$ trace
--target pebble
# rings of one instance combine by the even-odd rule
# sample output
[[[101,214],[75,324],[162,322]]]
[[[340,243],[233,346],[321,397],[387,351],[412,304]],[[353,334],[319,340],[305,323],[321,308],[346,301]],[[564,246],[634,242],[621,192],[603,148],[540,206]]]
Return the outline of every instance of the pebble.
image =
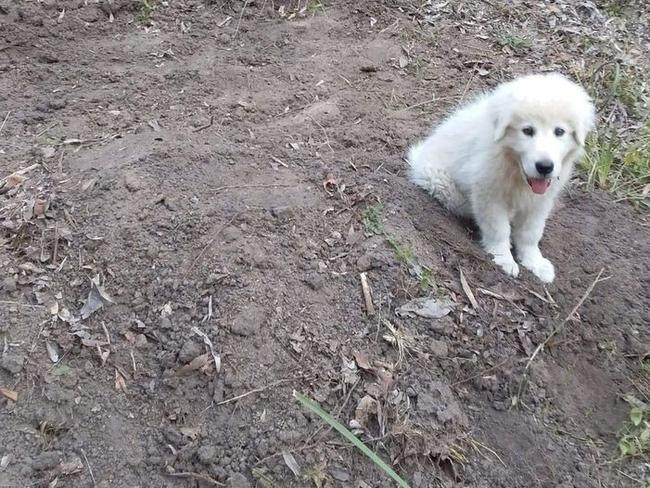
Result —
[[[25,360],[24,356],[20,354],[16,353],[9,352],[4,354],[0,357],[0,368],[5,370],[12,374],[17,374],[21,372],[23,368]]]
[[[235,334],[242,336],[250,336],[256,334],[266,320],[266,313],[263,308],[255,304],[251,304],[247,308],[243,310],[235,317],[231,326],[231,331]]]

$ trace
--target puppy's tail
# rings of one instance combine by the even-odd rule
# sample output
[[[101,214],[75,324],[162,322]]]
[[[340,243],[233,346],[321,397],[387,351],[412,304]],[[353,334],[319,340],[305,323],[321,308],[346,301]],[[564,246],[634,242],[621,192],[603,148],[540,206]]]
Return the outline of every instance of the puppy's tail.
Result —
[[[459,215],[468,216],[471,214],[469,201],[445,169],[436,165],[431,159],[431,155],[426,153],[424,144],[420,143],[411,147],[408,152],[407,157],[407,161],[409,165],[408,172],[409,179],[415,184],[428,192],[441,204],[450,211]]]

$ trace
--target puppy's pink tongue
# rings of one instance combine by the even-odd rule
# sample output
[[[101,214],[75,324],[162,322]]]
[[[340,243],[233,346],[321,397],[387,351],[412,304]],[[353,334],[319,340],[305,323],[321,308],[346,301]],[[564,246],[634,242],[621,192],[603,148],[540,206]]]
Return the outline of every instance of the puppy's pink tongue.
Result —
[[[536,194],[544,194],[550,185],[550,180],[545,178],[528,178],[528,183],[532,190]]]

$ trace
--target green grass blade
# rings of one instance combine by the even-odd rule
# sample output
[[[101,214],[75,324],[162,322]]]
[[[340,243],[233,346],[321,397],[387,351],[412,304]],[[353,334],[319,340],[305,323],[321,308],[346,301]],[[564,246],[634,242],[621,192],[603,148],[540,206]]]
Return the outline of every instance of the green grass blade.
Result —
[[[308,410],[316,414],[355,446],[388,475],[402,488],[410,488],[409,484],[405,481],[387,464],[375,453],[370,449],[350,431],[316,403],[307,397],[294,390],[293,396]]]

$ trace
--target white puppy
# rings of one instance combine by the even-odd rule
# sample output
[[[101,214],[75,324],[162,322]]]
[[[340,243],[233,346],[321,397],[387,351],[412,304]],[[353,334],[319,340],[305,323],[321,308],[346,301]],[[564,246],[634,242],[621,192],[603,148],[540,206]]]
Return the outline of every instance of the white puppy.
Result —
[[[586,91],[560,74],[550,73],[524,76],[503,84],[452,114],[422,142],[410,148],[408,155],[410,179],[429,192],[448,209],[458,214],[474,218],[481,231],[483,247],[508,274],[518,276],[519,267],[511,252],[511,239],[520,263],[544,282],[553,282],[555,275],[554,265],[540,253],[539,246],[545,224],[556,197],[569,178],[575,162],[582,157],[585,138],[594,125],[595,109]]]

